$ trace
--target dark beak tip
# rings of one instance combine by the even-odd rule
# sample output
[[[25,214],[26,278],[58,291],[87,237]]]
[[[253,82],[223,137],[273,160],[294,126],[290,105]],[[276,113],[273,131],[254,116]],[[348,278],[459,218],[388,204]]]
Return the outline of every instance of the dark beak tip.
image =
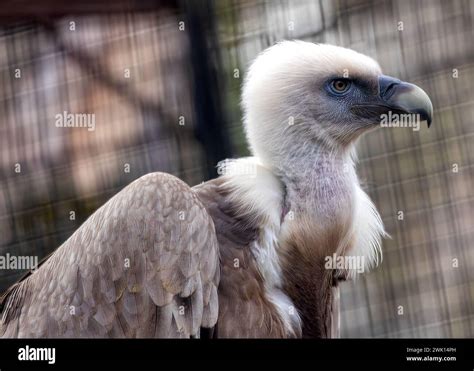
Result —
[[[428,112],[424,112],[420,114],[420,117],[422,121],[426,121],[427,125],[427,126],[429,129],[432,123],[432,115],[427,113]]]
[[[429,129],[432,123],[432,107],[431,110],[422,111],[421,115],[421,119],[427,122],[427,126]]]

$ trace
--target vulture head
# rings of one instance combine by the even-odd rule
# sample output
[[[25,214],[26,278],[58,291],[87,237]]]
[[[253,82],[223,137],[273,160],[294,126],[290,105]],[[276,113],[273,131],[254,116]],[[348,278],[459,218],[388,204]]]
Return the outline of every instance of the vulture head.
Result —
[[[381,116],[390,112],[397,114],[419,114],[418,119],[426,120],[429,127],[433,109],[429,98],[423,90],[416,86],[382,74],[379,64],[372,58],[349,49],[335,46],[298,41],[286,41],[277,44],[261,53],[251,66],[244,86],[242,103],[245,116],[245,126],[248,140],[254,155],[269,164],[278,167],[282,163],[288,162],[288,158],[308,151],[321,150],[344,152],[351,148],[351,144],[362,134],[380,126]]]

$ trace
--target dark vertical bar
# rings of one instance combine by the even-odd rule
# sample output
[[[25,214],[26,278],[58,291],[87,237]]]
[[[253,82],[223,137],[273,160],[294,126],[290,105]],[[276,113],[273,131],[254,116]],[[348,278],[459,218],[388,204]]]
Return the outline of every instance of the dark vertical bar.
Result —
[[[217,162],[231,156],[232,152],[229,139],[225,129],[226,127],[220,94],[218,74],[220,70],[219,65],[220,61],[218,43],[214,21],[213,4],[210,0],[194,1],[185,0],[182,5],[186,15],[185,27],[190,43],[190,54],[194,101],[196,117],[195,133],[196,137],[202,144],[206,158],[206,166],[208,177],[212,178],[217,175],[216,168]]]

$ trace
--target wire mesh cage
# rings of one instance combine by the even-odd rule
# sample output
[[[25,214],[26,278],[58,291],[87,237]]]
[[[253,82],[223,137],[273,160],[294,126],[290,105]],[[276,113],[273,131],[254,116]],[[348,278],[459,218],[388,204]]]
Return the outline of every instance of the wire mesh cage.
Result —
[[[376,271],[342,286],[342,337],[474,337],[474,252],[472,248],[474,199],[472,195],[474,154],[472,150],[474,109],[471,82],[474,77],[472,30],[474,3],[468,0],[440,1],[349,0],[223,1],[145,3],[142,7],[105,12],[100,2],[84,11],[72,8],[28,12],[14,17],[6,10],[1,11],[0,46],[0,252],[6,254],[44,257],[66,240],[88,216],[121,188],[146,172],[167,171],[194,185],[215,175],[215,164],[226,157],[248,155],[239,106],[240,92],[247,66],[260,51],[282,39],[297,39],[349,47],[375,58],[386,73],[416,83],[428,92],[435,108],[433,130],[379,130],[364,137],[358,144],[358,171],[391,236],[383,245],[384,261]],[[0,290],[5,290],[23,271],[8,269],[0,271]],[[69,115],[82,115],[84,126],[64,131]]]

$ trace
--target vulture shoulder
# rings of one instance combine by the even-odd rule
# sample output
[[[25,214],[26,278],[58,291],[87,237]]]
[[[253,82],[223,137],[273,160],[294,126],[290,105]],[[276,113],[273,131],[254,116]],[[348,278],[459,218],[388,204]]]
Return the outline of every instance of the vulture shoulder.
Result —
[[[193,188],[204,204],[214,221],[220,252],[221,281],[219,287],[219,316],[216,334],[218,338],[280,338],[301,336],[300,318],[288,296],[283,292],[278,240],[282,214],[283,190],[280,181],[256,158],[250,157],[224,161],[219,164],[220,177],[197,186]]]
[[[212,328],[216,323],[218,315],[219,253],[213,221],[193,190],[176,177],[161,173],[153,173],[142,177],[125,188],[99,209],[62,245],[37,269],[8,290],[0,300],[1,316],[0,335],[4,337],[199,337],[201,328]]]

